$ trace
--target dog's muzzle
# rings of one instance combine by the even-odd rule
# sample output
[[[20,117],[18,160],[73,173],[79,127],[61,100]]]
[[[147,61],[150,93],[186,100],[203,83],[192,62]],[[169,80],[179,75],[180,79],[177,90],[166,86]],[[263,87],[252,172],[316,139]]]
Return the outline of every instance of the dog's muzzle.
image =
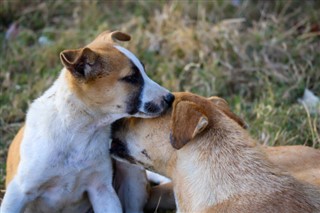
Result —
[[[167,95],[163,96],[159,103],[152,101],[144,103],[142,113],[144,113],[151,116],[157,116],[161,114],[166,111],[169,107],[171,107],[173,102],[175,98],[173,94],[169,93]]]

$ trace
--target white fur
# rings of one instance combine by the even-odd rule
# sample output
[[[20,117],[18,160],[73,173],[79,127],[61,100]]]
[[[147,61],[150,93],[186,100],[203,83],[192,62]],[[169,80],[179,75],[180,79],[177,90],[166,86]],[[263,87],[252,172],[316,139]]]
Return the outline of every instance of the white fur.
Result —
[[[146,172],[148,180],[156,184],[165,184],[171,182],[171,179],[168,178],[164,176],[154,172],[147,170],[146,171]]]
[[[121,206],[118,198],[112,186],[112,168],[108,144],[110,132],[109,126],[115,119],[113,115],[98,116],[78,100],[69,89],[65,77],[65,69],[61,74],[52,87],[39,98],[33,102],[27,115],[25,132],[21,147],[21,160],[16,175],[9,185],[1,207],[1,213],[18,213],[27,208],[25,212],[85,212],[90,206],[88,200],[82,197],[86,190],[96,213],[115,212],[121,212]],[[102,120],[107,128],[103,128],[99,125]]]

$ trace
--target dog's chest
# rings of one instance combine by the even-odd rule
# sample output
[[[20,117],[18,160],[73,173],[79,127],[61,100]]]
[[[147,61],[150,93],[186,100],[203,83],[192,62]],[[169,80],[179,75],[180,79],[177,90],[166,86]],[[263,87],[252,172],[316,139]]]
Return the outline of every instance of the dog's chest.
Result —
[[[61,163],[55,164],[60,166],[59,171],[56,175],[51,177],[40,185],[38,189],[41,193],[41,195],[31,206],[36,206],[37,212],[42,209],[45,212],[67,212],[65,213],[79,212],[90,206],[88,201],[87,192],[89,186],[95,182],[98,184],[96,176],[103,177],[107,173],[111,179],[112,170],[110,161],[106,158],[104,161],[88,159],[88,157],[82,158],[72,154],[68,157],[64,156],[59,159]],[[106,176],[103,180],[108,178]]]
[[[101,130],[101,132],[97,132],[91,136],[78,134],[72,137],[72,143],[67,143],[71,141],[60,140],[60,142],[55,144],[51,147],[51,151],[46,153],[45,163],[43,162],[46,167],[40,167],[36,170],[41,174],[41,178],[38,183],[43,182],[40,186],[36,186],[36,190],[40,192],[41,196],[29,206],[30,212],[69,212],[67,213],[77,212],[81,209],[85,208],[89,206],[86,192],[88,189],[89,185],[97,181],[97,176],[102,177],[101,180],[105,181],[109,178],[112,179],[112,169],[111,160],[109,154],[109,148],[108,139],[109,141],[108,131]],[[65,140],[70,140],[71,138],[66,137]],[[34,208],[38,210],[35,211],[31,210]]]
[[[57,176],[52,178],[48,181],[42,184],[40,187],[43,192],[40,197],[30,204],[29,209],[36,209],[35,213],[36,212],[66,212],[70,213],[75,212],[85,212],[85,209],[89,209],[89,204],[86,192],[87,186],[91,179],[93,171],[87,170],[83,170],[76,174],[75,173],[69,174],[62,176]]]
[[[88,188],[92,187],[92,184],[102,184],[106,182],[111,182],[112,176],[112,167],[109,152],[109,147],[110,129],[107,125],[102,128],[94,128],[97,121],[88,115],[82,113],[77,109],[69,110],[75,106],[66,104],[61,98],[63,104],[57,108],[51,94],[51,93],[35,101],[30,109],[28,113],[27,123],[23,142],[21,145],[21,162],[19,166],[19,183],[32,195],[37,199],[29,204],[26,212],[31,212],[35,213],[42,212],[65,212],[69,213],[86,211],[80,211],[89,206],[87,195]],[[40,116],[38,112],[43,112]],[[23,177],[28,177],[28,181]]]

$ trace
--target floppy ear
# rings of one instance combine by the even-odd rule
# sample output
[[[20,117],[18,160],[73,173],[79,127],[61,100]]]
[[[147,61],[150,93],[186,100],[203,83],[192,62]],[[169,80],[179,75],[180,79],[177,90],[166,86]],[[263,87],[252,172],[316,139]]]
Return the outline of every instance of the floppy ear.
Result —
[[[203,131],[207,127],[208,123],[208,119],[206,115],[202,112],[201,108],[194,103],[187,101],[181,101],[174,105],[172,114],[171,123],[171,130],[170,141],[172,146],[176,149],[180,149],[191,140]]]
[[[208,99],[208,100],[219,106],[224,107],[229,109],[229,105],[228,105],[227,101],[217,96],[212,96],[206,99]]]
[[[86,47],[87,48],[71,50],[66,50],[60,53],[60,58],[62,63],[76,78],[84,80],[88,79],[90,71],[92,70],[92,67],[95,63],[98,56],[90,48]]]
[[[125,33],[118,31],[114,31],[110,33],[110,36],[113,41],[130,41],[131,37],[131,36]]]
[[[88,46],[92,46],[101,45],[101,43],[112,43],[118,41],[128,41],[131,39],[130,35],[127,34],[119,31],[115,31],[111,32],[107,31],[104,31],[95,38]]]
[[[221,98],[216,96],[214,96],[207,98],[207,99],[212,102],[225,114],[230,118],[234,120],[236,122],[242,127],[245,129],[249,127],[248,126],[244,120],[242,119],[237,115],[231,111],[228,104],[225,100]]]

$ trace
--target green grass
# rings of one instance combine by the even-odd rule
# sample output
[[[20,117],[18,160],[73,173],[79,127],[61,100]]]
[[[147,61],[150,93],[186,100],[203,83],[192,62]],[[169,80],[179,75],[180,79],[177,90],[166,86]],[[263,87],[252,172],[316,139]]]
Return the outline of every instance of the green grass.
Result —
[[[24,120],[29,104],[52,84],[62,67],[58,54],[65,49],[82,47],[102,31],[119,29],[132,35],[132,41],[122,44],[137,55],[146,65],[148,76],[172,91],[191,91],[205,96],[218,95],[226,99],[233,110],[244,118],[249,125],[251,134],[262,143],[273,145],[302,144],[319,147],[319,129],[320,125],[318,115],[310,115],[296,100],[303,95],[304,88],[309,88],[320,96],[320,54],[319,50],[320,38],[319,34],[320,2],[315,0],[303,1],[294,0],[272,1],[253,1],[243,0],[239,6],[231,5],[231,0],[201,1],[111,1],[104,2],[90,1],[18,1],[2,0],[0,4],[0,37],[1,41],[0,56],[0,186],[2,189],[5,175],[5,159],[8,146]],[[13,21],[19,23],[19,33],[16,38],[5,40],[5,32]],[[51,45],[41,46],[38,41],[39,36],[46,36],[52,41]]]

